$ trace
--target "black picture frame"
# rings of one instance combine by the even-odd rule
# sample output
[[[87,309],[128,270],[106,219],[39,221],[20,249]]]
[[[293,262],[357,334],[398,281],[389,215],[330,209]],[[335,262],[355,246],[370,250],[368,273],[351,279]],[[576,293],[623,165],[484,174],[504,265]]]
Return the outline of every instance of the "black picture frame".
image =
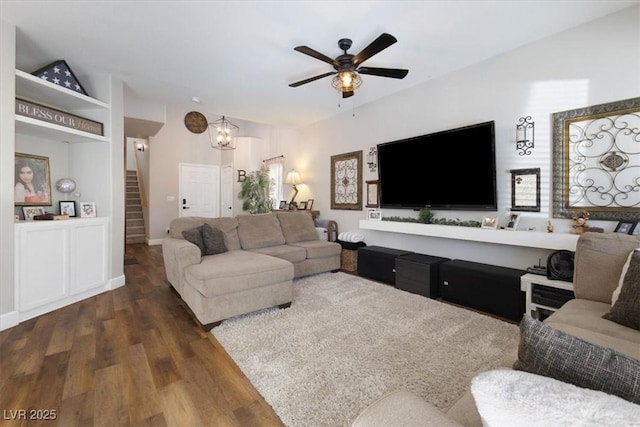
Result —
[[[279,209],[282,210],[287,209],[287,201],[283,200],[281,202],[280,200]]]
[[[530,212],[540,212],[541,208],[540,187],[540,168],[530,168],[528,169],[523,169],[511,170],[511,211]]]
[[[622,220],[624,221],[619,221],[615,228],[614,232],[632,235],[637,225],[637,221],[630,221]]]
[[[67,215],[70,217],[75,217],[77,216],[76,211],[76,206],[74,201],[59,201],[59,210],[61,215]]]
[[[367,192],[366,197],[366,208],[375,208],[379,207],[379,180],[370,180],[366,182],[366,186]]]

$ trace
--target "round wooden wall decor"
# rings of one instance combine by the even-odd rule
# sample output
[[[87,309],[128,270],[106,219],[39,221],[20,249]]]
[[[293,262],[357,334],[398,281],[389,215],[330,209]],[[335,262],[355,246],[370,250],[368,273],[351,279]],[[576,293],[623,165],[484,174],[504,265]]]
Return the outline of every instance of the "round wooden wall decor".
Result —
[[[193,133],[198,134],[202,133],[206,130],[208,125],[206,117],[201,113],[193,111],[186,114],[184,120],[185,125],[187,129]]]

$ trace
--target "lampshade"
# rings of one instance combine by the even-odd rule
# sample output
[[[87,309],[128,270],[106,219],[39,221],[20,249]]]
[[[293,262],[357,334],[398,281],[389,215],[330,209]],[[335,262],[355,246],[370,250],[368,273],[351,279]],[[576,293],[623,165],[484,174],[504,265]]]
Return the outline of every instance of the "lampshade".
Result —
[[[208,124],[209,136],[212,148],[223,150],[232,150],[236,148],[236,144],[239,131],[239,127],[228,120],[223,115],[222,118]]]
[[[294,170],[293,170],[289,172],[288,173],[285,179],[285,183],[293,185],[294,187],[302,183],[301,180],[300,174]]]

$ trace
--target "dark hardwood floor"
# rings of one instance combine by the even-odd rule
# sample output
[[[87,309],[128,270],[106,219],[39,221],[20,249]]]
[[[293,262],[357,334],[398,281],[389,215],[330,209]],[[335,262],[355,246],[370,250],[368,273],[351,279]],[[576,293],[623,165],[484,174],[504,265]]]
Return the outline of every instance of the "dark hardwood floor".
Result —
[[[127,245],[125,267],[126,285],[122,287],[22,323],[0,333],[0,425],[87,426],[282,426],[281,421],[250,383],[212,335],[201,330],[189,315],[177,294],[173,292],[165,277],[160,246]]]

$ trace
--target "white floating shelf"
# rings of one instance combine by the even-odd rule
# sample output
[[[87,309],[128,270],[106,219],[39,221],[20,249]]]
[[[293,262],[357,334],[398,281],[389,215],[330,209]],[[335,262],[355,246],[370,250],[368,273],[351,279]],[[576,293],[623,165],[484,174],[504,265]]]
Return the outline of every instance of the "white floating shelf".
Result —
[[[59,109],[70,111],[86,109],[104,109],[109,110],[110,106],[104,102],[79,93],[74,92],[65,88],[20,70],[16,70],[16,85],[15,89],[16,97]]]
[[[558,250],[568,250],[575,251],[578,235],[566,233],[550,233],[531,231],[519,231],[497,230],[469,227],[389,221],[361,220],[359,225],[361,229],[432,237],[480,242],[485,243]]]

